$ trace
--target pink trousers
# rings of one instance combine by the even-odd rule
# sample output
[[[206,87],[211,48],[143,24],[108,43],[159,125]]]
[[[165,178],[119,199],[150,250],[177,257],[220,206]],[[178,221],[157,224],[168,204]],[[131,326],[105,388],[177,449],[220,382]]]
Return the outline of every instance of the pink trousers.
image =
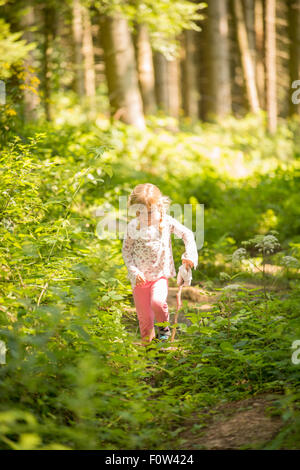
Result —
[[[150,281],[138,286],[135,286],[133,290],[133,296],[139,322],[139,326],[142,339],[147,339],[150,341],[155,337],[154,320],[159,323],[162,322],[169,321],[169,314],[167,301],[168,291],[168,278],[163,276],[156,280]]]

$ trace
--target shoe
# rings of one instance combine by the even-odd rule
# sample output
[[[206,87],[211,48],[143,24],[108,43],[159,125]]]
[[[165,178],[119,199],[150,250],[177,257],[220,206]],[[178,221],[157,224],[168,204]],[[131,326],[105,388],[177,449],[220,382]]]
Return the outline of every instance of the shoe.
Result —
[[[171,332],[169,327],[168,326],[166,327],[159,327],[159,340],[163,341],[167,341],[171,335]]]

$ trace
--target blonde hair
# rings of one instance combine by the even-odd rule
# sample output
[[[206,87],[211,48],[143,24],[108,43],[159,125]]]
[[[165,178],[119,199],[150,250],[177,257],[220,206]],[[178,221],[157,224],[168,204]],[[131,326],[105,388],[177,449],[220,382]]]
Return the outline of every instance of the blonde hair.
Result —
[[[163,195],[158,187],[153,184],[149,183],[140,184],[135,187],[131,193],[129,197],[128,204],[128,208],[133,205],[138,204],[142,204],[149,208],[153,205],[157,205],[160,212],[159,230],[161,233],[164,226],[164,216],[168,207],[169,207],[171,203],[171,199],[167,196]],[[140,229],[140,224],[138,224],[138,229]]]

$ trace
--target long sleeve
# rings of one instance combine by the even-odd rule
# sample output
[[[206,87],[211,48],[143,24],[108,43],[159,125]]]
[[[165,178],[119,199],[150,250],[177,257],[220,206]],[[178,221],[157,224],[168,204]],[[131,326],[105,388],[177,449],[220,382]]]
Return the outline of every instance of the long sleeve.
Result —
[[[126,266],[128,271],[130,281],[131,280],[135,280],[137,274],[140,274],[140,270],[136,267],[133,258],[133,249],[134,239],[132,239],[126,231],[124,235],[123,243],[122,248],[122,255]]]
[[[174,218],[169,215],[170,227],[170,231],[176,235],[184,241],[185,247],[185,251],[180,258],[192,261],[194,265],[193,268],[196,269],[198,265],[198,254],[197,247],[194,236],[193,232]]]

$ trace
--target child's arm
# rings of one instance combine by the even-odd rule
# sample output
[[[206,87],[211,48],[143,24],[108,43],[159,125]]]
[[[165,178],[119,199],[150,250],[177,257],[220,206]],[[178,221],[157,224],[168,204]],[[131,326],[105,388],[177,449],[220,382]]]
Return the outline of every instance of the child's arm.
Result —
[[[176,219],[170,216],[169,215],[171,233],[173,233],[182,239],[183,239],[185,246],[185,253],[182,254],[181,259],[184,260],[188,260],[192,261],[194,270],[198,265],[198,254],[197,247],[194,236],[193,232],[188,228],[182,224]]]
[[[129,275],[131,279],[135,279],[138,274],[142,276],[144,275],[143,274],[135,265],[132,254],[133,250],[134,239],[131,238],[127,232],[125,232],[123,241],[122,250],[122,255],[126,266],[128,270]]]

